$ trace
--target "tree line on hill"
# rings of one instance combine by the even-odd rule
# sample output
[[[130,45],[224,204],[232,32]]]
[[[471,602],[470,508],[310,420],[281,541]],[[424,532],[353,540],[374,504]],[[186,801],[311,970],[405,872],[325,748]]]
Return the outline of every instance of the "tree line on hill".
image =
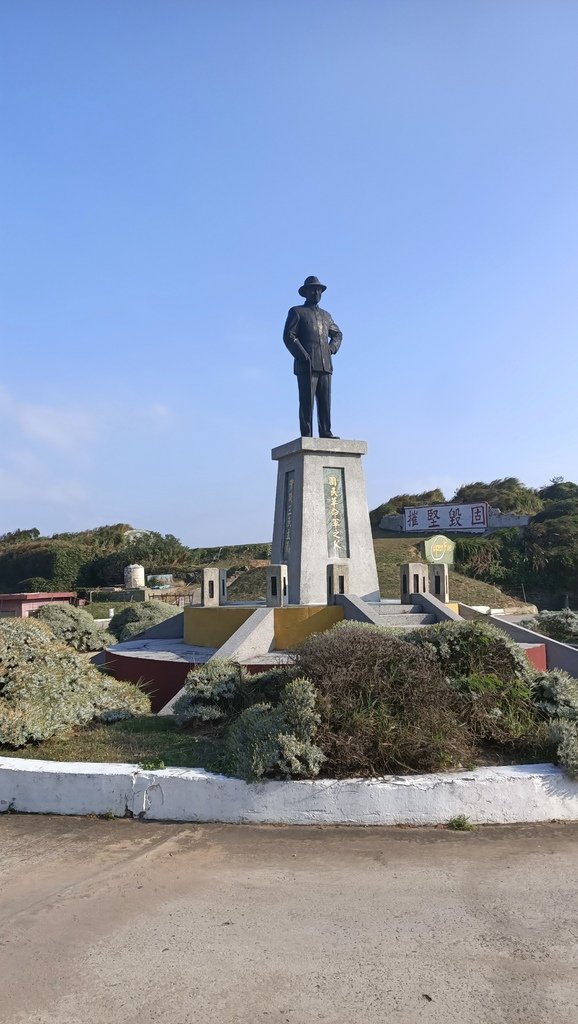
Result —
[[[76,533],[62,533],[43,538],[37,529],[17,530],[0,536],[0,592],[28,591],[35,592],[53,592],[113,586],[123,584],[123,570],[129,563],[143,564],[150,575],[169,573],[184,580],[193,579],[201,566],[219,561],[222,555],[242,563],[257,559],[268,559],[271,547],[266,544],[238,545],[225,548],[189,548],[174,536],[153,531],[133,531],[129,524],[117,524]]]
[[[21,529],[0,535],[0,592],[73,590],[122,584],[125,565],[142,562],[149,574],[172,573],[175,577],[194,582],[202,565],[218,563],[239,567],[252,561],[270,558],[270,544],[254,544],[207,548],[191,548],[181,543],[175,536],[151,531],[135,531],[127,524],[116,524],[76,533],[62,533],[43,538],[37,528]],[[527,514],[532,517],[528,528],[500,530],[488,537],[459,536],[456,546],[456,569],[464,574],[494,585],[517,596],[538,591],[560,596],[567,593],[578,599],[578,484],[555,477],[547,486],[536,489],[527,487],[517,478],[509,477],[492,481],[466,484],[457,489],[450,501],[458,503],[485,501],[504,512]],[[447,500],[439,488],[419,494],[395,495],[370,513],[371,524],[376,528],[384,514],[403,511],[404,506],[442,503]]]

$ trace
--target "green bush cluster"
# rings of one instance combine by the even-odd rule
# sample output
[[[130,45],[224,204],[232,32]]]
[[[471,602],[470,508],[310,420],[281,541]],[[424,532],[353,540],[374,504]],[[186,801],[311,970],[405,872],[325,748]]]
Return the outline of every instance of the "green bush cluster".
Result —
[[[46,625],[57,639],[80,652],[98,651],[114,642],[114,636],[97,626],[92,616],[83,609],[68,605],[46,604],[35,612],[33,616]]]
[[[230,715],[234,700],[237,696],[241,687],[249,678],[248,673],[241,665],[224,659],[214,659],[188,673],[185,682],[183,692],[174,703],[173,712],[179,725],[195,719],[202,721],[214,721],[224,719]]]
[[[296,776],[315,777],[325,759],[323,752],[314,740],[320,718],[315,709],[316,697],[314,688],[309,679],[297,678],[286,681],[277,704],[265,703],[254,704],[241,713],[230,728],[227,741],[228,757],[235,773],[248,781],[256,781],[272,775],[288,778]]]
[[[219,722],[228,727],[226,760],[229,770],[234,774],[251,781],[270,775],[296,776],[317,774],[324,759],[321,751],[313,742],[318,719],[315,709],[315,692],[309,680],[291,678],[286,670],[280,669],[250,675],[240,664],[223,659],[214,659],[191,671],[186,678],[184,691],[174,704],[174,713],[179,724],[197,720],[204,722]]]
[[[558,762],[574,777],[578,777],[578,681],[563,670],[554,669],[544,673],[538,673],[534,682],[535,701],[550,721],[552,738],[556,744]]]
[[[309,638],[298,651],[298,670],[314,682],[320,719],[317,741],[327,758],[325,769],[335,775],[404,773],[441,770],[475,761],[485,743],[500,747],[506,756],[534,756],[551,746],[544,713],[533,697],[534,670],[516,645],[506,636],[485,623],[446,623],[400,635],[377,626],[346,622],[326,633]]]
[[[317,741],[327,759],[325,767],[329,774],[337,776],[394,774],[445,769],[471,758],[471,744],[459,721],[453,689],[436,661],[433,651],[410,643],[406,639],[380,627],[346,621],[325,633],[310,637],[298,650],[297,670],[314,683],[320,720]]]
[[[536,673],[517,645],[505,634],[485,622],[450,622],[405,633],[348,621],[309,638],[297,649],[295,665],[253,676],[234,663],[216,659],[188,673],[184,692],[174,707],[180,724],[196,720],[219,724],[227,738],[228,766],[233,774],[252,780],[268,776],[314,776],[322,768],[329,776],[344,777],[438,771],[478,762],[488,745],[506,759],[552,758],[557,743],[559,761],[570,771],[578,771],[578,682],[564,673]]]
[[[424,630],[414,630],[406,637],[410,642],[433,651],[441,669],[459,695],[459,714],[475,745],[481,742],[492,742],[512,751],[521,746],[532,756],[540,749],[548,747],[548,730],[541,708],[535,699],[534,690],[535,670],[519,646],[505,633],[482,620],[473,622],[444,622]]]
[[[83,545],[68,541],[37,541],[8,545],[0,553],[0,577],[3,589],[17,591],[32,588],[37,591],[70,591],[75,589],[80,570],[87,557],[87,552]]]
[[[45,593],[58,592],[58,588],[54,586],[53,582],[42,577],[32,577],[21,582],[21,590],[25,593]]]
[[[150,711],[150,701],[138,687],[102,674],[71,648],[57,641],[49,629],[39,621],[28,619],[8,619],[0,621],[0,742],[18,748],[29,742],[47,739],[75,726],[84,725],[93,720],[113,721]]]
[[[279,669],[253,674],[237,663],[226,659],[213,658],[204,664],[191,670],[185,680],[183,692],[175,702],[173,710],[178,722],[182,724],[195,719],[202,721],[229,721],[247,708],[262,701],[278,702],[284,686],[288,679],[287,670]]]
[[[543,610],[536,616],[521,623],[521,625],[542,635],[566,643],[578,644],[578,613],[568,609],[557,611]]]
[[[423,649],[429,650],[435,657],[443,673],[453,679],[472,675],[495,676],[505,682],[520,680],[530,685],[533,678],[532,666],[516,642],[501,630],[482,620],[470,621],[448,621],[423,629],[416,629],[403,634],[408,642]]]
[[[109,631],[115,637],[117,642],[124,642],[132,639],[147,629],[179,614],[175,606],[156,601],[136,602],[114,615],[109,624]]]
[[[16,530],[0,536],[0,591],[57,591],[115,585],[122,581],[124,568],[131,563],[143,563],[150,575],[171,573],[177,578],[185,578],[198,572],[201,566],[217,563],[225,565],[235,562],[270,558],[270,544],[239,545],[214,548],[189,548],[171,534],[163,535],[155,531],[135,531],[127,524],[117,524],[75,533],[67,532],[42,538],[37,528]]]

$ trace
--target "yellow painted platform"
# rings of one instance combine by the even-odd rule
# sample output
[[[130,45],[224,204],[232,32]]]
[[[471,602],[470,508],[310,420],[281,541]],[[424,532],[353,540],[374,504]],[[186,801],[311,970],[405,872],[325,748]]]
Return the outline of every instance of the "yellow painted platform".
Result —
[[[217,606],[215,607],[190,607],[184,609],[184,643],[194,646],[220,648],[255,611],[255,607],[237,607]]]
[[[239,607],[218,606],[214,607],[190,607],[184,609],[184,643],[193,646],[207,647],[219,649],[254,612],[256,607]],[[312,634],[326,631],[344,618],[344,612],[342,606],[291,606],[272,609],[274,616],[274,650],[290,650]]]
[[[274,650],[288,650],[293,648],[313,633],[325,632],[344,618],[344,609],[337,605],[330,606],[293,606],[274,609]]]

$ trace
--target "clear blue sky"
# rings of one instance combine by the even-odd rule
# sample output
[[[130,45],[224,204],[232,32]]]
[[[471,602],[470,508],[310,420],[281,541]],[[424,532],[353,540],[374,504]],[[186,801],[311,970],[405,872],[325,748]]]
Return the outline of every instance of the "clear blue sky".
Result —
[[[175,534],[192,546],[265,540],[271,536],[275,477],[269,449],[298,435],[296,381],[281,336],[285,316],[306,274],[316,274],[329,285],[322,301],[345,333],[333,380],[334,430],[343,437],[367,439],[366,473],[370,508],[397,492],[442,486],[449,498],[458,484],[512,474],[539,486],[555,475],[577,480],[578,188],[578,4],[573,0],[74,0],[5,0],[0,4],[1,190],[0,531],[35,525],[47,533],[122,521]]]

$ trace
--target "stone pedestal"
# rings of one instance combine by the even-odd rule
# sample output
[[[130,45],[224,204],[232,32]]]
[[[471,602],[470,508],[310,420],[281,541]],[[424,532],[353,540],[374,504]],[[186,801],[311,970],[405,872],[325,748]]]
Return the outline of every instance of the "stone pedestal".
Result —
[[[288,565],[288,604],[314,605],[328,603],[328,564],[345,563],[348,568],[347,586],[350,593],[367,600],[379,600],[379,588],[361,458],[367,452],[367,444],[362,441],[305,437],[297,439],[272,450],[272,458],[279,463],[271,563]]]

